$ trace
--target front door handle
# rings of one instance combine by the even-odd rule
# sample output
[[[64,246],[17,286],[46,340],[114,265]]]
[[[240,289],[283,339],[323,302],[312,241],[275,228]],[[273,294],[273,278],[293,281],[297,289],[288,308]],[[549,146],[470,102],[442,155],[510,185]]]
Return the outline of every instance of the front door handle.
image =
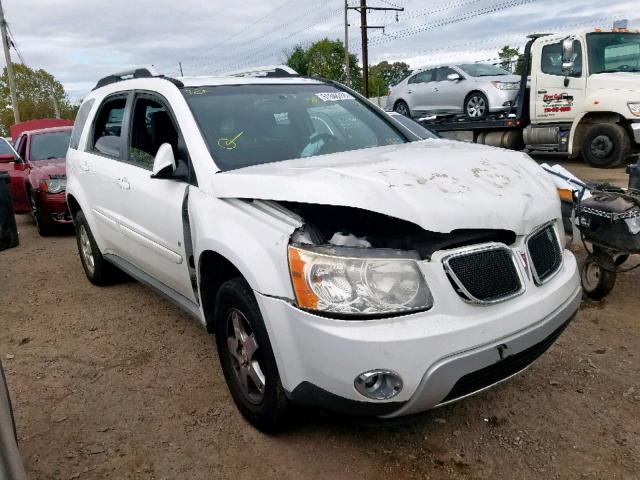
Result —
[[[79,167],[82,171],[87,172],[89,171],[89,167],[87,162],[85,161],[84,161],[79,164]]]
[[[547,90],[538,90],[537,93],[540,94],[546,94],[547,92]]]
[[[412,90],[407,90],[407,94],[411,94],[412,92]]]
[[[440,90],[437,88],[433,88],[433,92],[437,92]]]
[[[122,178],[118,178],[117,181],[118,185],[124,190],[129,190],[130,188],[130,184],[126,178],[124,177]]]

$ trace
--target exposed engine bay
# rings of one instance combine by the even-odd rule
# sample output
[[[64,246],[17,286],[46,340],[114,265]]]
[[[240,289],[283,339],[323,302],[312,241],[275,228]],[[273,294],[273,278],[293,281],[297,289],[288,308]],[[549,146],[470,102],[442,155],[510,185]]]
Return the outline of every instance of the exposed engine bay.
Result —
[[[514,232],[507,230],[477,229],[458,229],[448,233],[426,231],[410,222],[382,214],[352,207],[324,205],[293,202],[277,202],[282,206],[303,218],[306,224],[297,230],[292,238],[293,242],[317,245],[329,245],[366,248],[384,248],[417,252],[421,259],[429,259],[435,251],[488,242],[500,242],[510,246],[515,242],[516,236]]]

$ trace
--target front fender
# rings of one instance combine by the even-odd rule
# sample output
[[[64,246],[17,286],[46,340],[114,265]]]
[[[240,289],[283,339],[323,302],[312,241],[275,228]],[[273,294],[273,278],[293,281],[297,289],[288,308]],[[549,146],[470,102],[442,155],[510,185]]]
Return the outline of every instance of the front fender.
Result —
[[[204,251],[212,251],[224,257],[238,269],[254,291],[265,295],[293,299],[293,292],[290,280],[287,255],[287,248],[290,236],[302,223],[298,220],[287,216],[264,202],[255,202],[233,199],[219,199],[193,187],[189,196],[189,214],[196,264],[200,265],[200,258]]]

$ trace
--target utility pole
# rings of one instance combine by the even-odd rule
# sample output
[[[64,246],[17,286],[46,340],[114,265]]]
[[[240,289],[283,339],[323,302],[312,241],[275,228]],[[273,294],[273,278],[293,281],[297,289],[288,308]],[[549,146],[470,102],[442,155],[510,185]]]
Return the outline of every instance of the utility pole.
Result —
[[[54,110],[54,116],[57,120],[61,118],[60,112],[59,105],[54,93],[51,93],[50,97],[51,97],[52,102]]]
[[[369,87],[368,80],[369,76],[368,71],[368,34],[367,36],[368,29],[384,29],[384,26],[371,26],[367,24],[367,11],[404,11],[404,8],[398,7],[368,7],[365,0],[360,0],[360,7],[345,7],[345,10],[353,9],[359,12],[361,17],[362,58],[363,66],[364,96],[368,98],[369,96]]]
[[[179,66],[181,77],[183,77],[184,76],[182,67],[182,63],[180,62],[179,61]]]
[[[10,54],[7,33],[7,27],[2,7],[1,0],[0,1],[0,26],[1,38],[3,46],[7,69],[8,80],[15,123],[20,123],[20,118],[18,106],[13,67]]]
[[[345,57],[344,61],[345,65],[345,82],[347,86],[350,86],[350,75],[349,56],[348,26],[349,28],[348,19],[348,0],[345,0],[344,19],[344,39]]]

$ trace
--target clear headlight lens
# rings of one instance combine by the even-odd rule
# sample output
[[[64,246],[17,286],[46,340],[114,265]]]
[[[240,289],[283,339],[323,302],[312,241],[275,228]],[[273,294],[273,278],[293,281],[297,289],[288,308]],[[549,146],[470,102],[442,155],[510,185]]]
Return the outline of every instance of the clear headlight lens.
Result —
[[[519,83],[517,82],[509,82],[491,81],[492,85],[496,88],[502,90],[518,90],[519,88]]]
[[[48,179],[44,180],[41,180],[40,185],[40,189],[45,192],[52,193],[59,193],[65,191],[66,187],[66,179]]]
[[[631,113],[636,116],[640,117],[640,102],[629,102],[628,105],[628,107]]]
[[[432,295],[416,262],[410,253],[387,250],[340,248],[304,247],[289,246],[289,258],[290,272],[298,306],[305,309],[343,314],[368,315],[376,315],[429,309],[433,303]]]
[[[635,216],[637,217],[633,217],[625,219],[628,228],[630,233],[634,235],[640,233],[640,216]]]

